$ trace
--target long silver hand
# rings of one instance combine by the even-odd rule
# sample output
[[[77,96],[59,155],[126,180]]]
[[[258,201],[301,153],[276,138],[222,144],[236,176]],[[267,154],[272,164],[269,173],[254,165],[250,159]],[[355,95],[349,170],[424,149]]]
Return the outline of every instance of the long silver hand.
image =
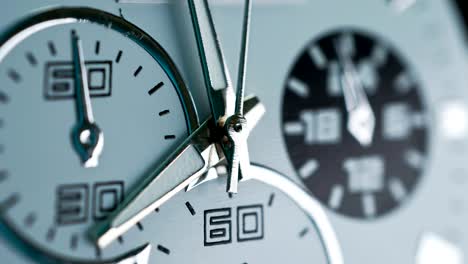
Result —
[[[91,238],[101,248],[106,246],[123,234],[149,214],[166,202],[176,194],[185,188],[193,181],[208,171],[210,165],[214,165],[216,160],[220,161],[225,158],[222,152],[216,151],[217,147],[213,142],[210,134],[212,130],[212,120],[207,120],[186,140],[180,146],[166,161],[132,190],[126,197],[123,203],[105,220],[92,227],[90,234]],[[245,116],[250,125],[246,128],[249,132],[258,122],[265,111],[263,106],[256,97],[247,98],[244,104]]]
[[[252,6],[252,2],[250,0],[246,0],[245,3],[244,17],[243,22],[241,47],[236,98],[235,114],[227,119],[226,125],[228,137],[231,142],[232,146],[230,153],[228,162],[230,165],[228,176],[228,180],[227,191],[230,193],[237,193],[238,187],[238,182],[242,174],[247,175],[250,167],[250,162],[247,143],[248,134],[246,128],[246,120],[243,115],[243,104],[245,89],[246,70],[247,62],[249,37],[250,35],[250,22]]]
[[[340,80],[345,100],[346,107],[348,114],[347,128],[350,134],[354,136],[359,143],[363,146],[368,146],[372,143],[375,127],[375,116],[371,107],[361,80],[354,64],[349,56],[340,45],[336,43],[335,48],[338,55],[340,65],[342,70]]]
[[[72,52],[72,57],[74,69],[75,83],[75,97],[77,116],[77,123],[72,132],[72,139],[73,145],[81,160],[84,167],[94,167],[98,166],[99,157],[102,152],[104,141],[104,137],[103,133],[99,127],[95,122],[92,107],[89,90],[87,72],[85,66],[84,58],[81,40],[74,30],[71,34]]]
[[[213,119],[217,125],[223,126],[226,119],[230,116],[234,114],[235,95],[233,89],[231,79],[225,61],[220,42],[216,33],[214,24],[209,6],[207,0],[188,0],[189,7],[195,34],[205,81],[210,102]]]

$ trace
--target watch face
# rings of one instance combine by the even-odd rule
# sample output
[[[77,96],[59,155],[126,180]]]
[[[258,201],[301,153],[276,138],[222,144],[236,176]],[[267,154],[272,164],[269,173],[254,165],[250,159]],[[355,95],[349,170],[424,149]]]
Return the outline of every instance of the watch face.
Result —
[[[350,1],[258,0],[175,1],[147,0],[88,1],[76,0],[6,1],[0,9],[0,244],[1,263],[23,264],[44,263],[102,264],[207,263],[268,263],[459,264],[467,262],[468,106],[466,36],[461,9],[452,1],[426,0]]]
[[[344,29],[327,33],[308,44],[293,66],[285,84],[284,99],[282,108],[283,132],[289,155],[297,173],[312,192],[324,205],[337,212],[347,216],[367,219],[382,216],[398,208],[414,191],[422,175],[427,154],[427,110],[422,100],[420,84],[414,71],[390,44],[370,34],[354,30]],[[375,125],[371,128],[372,138],[369,142],[364,142],[358,135],[368,130],[365,124],[359,124],[358,130],[353,130],[355,113],[361,114],[359,107],[360,102],[352,103],[355,88],[361,89],[367,98],[370,110],[373,114]],[[349,62],[344,62],[339,57],[343,53],[349,58]]]

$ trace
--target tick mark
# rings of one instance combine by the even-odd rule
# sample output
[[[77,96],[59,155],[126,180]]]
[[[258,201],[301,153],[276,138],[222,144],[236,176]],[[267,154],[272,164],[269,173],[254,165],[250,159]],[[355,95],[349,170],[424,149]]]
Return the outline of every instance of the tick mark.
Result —
[[[118,237],[118,242],[121,244],[125,243],[124,242],[123,237],[121,236]]]
[[[51,229],[50,227],[46,235],[46,240],[49,242],[51,242],[55,239],[56,231],[55,227],[51,227]]]
[[[162,245],[158,245],[157,248],[158,250],[168,255],[170,254],[170,250],[163,246]]]
[[[274,201],[275,195],[273,192],[271,195],[270,193],[269,201],[268,202],[268,206],[271,207],[272,206]]]
[[[9,174],[9,172],[7,170],[3,169],[4,170],[0,170],[0,183],[4,181],[8,178]]]
[[[143,231],[144,229],[143,225],[139,222],[137,222],[137,226],[140,231]]]
[[[187,201],[185,204],[187,208],[193,217],[196,213],[196,212],[190,203]]]
[[[304,229],[300,231],[299,236],[301,238],[305,236],[309,231],[309,230],[307,227],[305,228]]]
[[[100,259],[102,255],[102,253],[100,247],[96,245],[95,248],[95,254],[96,258]]]
[[[166,140],[171,140],[176,138],[176,136],[174,135],[165,135],[164,138]]]
[[[78,236],[77,234],[73,234],[70,241],[70,249],[75,250],[77,249],[78,243]]]
[[[157,84],[147,92],[149,93],[147,94],[151,95],[153,94],[165,84],[162,82],[160,82]]]
[[[25,217],[24,222],[25,226],[30,227],[36,222],[36,215],[34,213],[30,213]]]
[[[119,50],[119,51],[115,59],[115,62],[118,63],[119,63],[123,52],[121,51],[123,50]]]
[[[37,61],[35,57],[32,53],[33,52],[27,52],[26,55],[26,57],[28,61],[31,65],[31,66],[35,66],[37,65]]]
[[[11,80],[17,83],[19,83],[21,81],[21,77],[17,71],[13,69],[11,69],[8,71],[8,75]]]
[[[228,193],[228,196],[231,200],[234,196],[233,193]]]
[[[163,116],[168,114],[171,112],[169,110],[165,110],[160,112],[159,111],[159,116]]]
[[[142,66],[139,66],[134,73],[134,77],[137,77],[141,71],[142,70]]]
[[[0,213],[5,211],[13,207],[18,203],[20,199],[20,195],[17,193],[15,193],[11,195],[5,200],[0,203]]]
[[[157,208],[153,211],[158,212],[159,212],[159,208]]]
[[[48,43],[48,47],[49,51],[52,56],[56,56],[57,53],[55,45],[52,41],[49,41]]]
[[[9,98],[8,95],[3,92],[0,91],[0,103],[5,104],[9,102]]]
[[[95,46],[95,54],[98,55],[100,51],[100,41],[96,41]]]

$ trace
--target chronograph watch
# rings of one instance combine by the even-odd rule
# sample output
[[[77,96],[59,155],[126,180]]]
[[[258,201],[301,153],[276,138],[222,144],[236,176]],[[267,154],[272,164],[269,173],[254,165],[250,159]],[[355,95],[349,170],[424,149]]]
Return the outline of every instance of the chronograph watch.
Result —
[[[273,263],[462,264],[468,260],[468,194],[468,87],[466,38],[453,0],[131,0],[20,0],[0,3],[0,263],[24,264],[45,263],[99,264],[208,263],[247,264]]]

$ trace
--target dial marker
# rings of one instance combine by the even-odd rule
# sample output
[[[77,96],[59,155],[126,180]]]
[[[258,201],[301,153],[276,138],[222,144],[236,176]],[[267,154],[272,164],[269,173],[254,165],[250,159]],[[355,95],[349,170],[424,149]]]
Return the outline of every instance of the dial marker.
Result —
[[[46,239],[48,242],[52,242],[55,238],[56,234],[56,228],[54,227],[50,227],[52,228],[49,228],[46,234]]]
[[[313,175],[317,170],[319,168],[319,164],[317,160],[313,159],[309,159],[298,171],[301,178],[306,179]]]
[[[14,69],[10,69],[8,72],[8,77],[13,81],[17,83],[19,83],[21,81],[21,77],[19,73],[15,70]]]
[[[5,104],[9,102],[9,98],[7,94],[1,91],[0,92],[0,102],[1,104]]]
[[[122,50],[118,50],[120,51],[118,52],[116,57],[115,60],[116,63],[119,63],[121,59],[123,53]]]
[[[117,239],[120,244],[123,244],[124,242],[122,235],[121,237],[120,235]]]
[[[49,51],[52,56],[56,56],[57,52],[55,45],[52,41],[49,41],[48,43],[48,47]]]
[[[36,66],[37,64],[37,60],[32,52],[27,52],[26,55],[26,57],[31,66]]]
[[[374,217],[376,213],[376,203],[374,195],[369,193],[366,193],[362,195],[362,203],[364,215],[369,218]]]
[[[380,66],[384,65],[387,61],[388,56],[388,52],[387,48],[382,45],[377,44],[374,47],[371,54],[371,59],[374,65],[379,66]]]
[[[351,32],[345,32],[340,35],[338,39],[338,47],[341,51],[344,56],[353,58],[352,57],[356,54],[355,41],[353,35]]]
[[[170,254],[170,250],[167,248],[161,245],[158,245],[157,248],[158,250],[168,255]]]
[[[309,50],[309,54],[316,67],[322,69],[327,65],[327,59],[326,57],[319,46],[314,46]]]
[[[168,110],[164,110],[160,112],[159,111],[159,116],[163,116],[168,114],[171,112]]]
[[[1,171],[0,169],[0,183],[4,182],[6,179],[7,181],[7,179],[9,175],[8,171],[6,169],[2,169]]]
[[[284,131],[287,135],[292,136],[296,136],[305,134],[304,133],[304,127],[302,123],[293,121],[294,122],[288,122],[284,124]]]
[[[425,113],[419,112],[414,112],[411,119],[413,126],[413,128],[420,129],[425,128],[427,124],[427,116]]]
[[[162,82],[160,82],[157,84],[147,92],[149,93],[147,94],[152,95],[162,87],[163,87],[164,83]]]
[[[139,66],[134,73],[134,77],[137,77],[141,71],[142,70],[142,66]]]
[[[0,213],[4,212],[13,207],[20,201],[20,195],[17,193],[11,194],[8,198],[1,202],[0,203]]]
[[[76,250],[78,246],[78,236],[77,234],[73,234],[70,239],[70,249],[72,250]]]
[[[171,140],[176,138],[176,136],[174,135],[165,135],[164,138],[166,140]]]
[[[331,208],[336,210],[336,209],[340,208],[344,194],[344,189],[342,185],[334,185],[331,190],[329,199],[328,204],[330,207]]]
[[[98,55],[99,55],[100,51],[100,41],[96,41],[95,46],[95,54]]]
[[[299,236],[301,238],[303,238],[309,231],[309,230],[307,227],[305,228],[304,229],[300,231]]]
[[[101,250],[99,246],[95,245],[95,254],[96,258],[101,259],[102,255],[102,254]]]
[[[24,222],[25,226],[27,227],[31,227],[36,221],[36,214],[34,213],[30,213],[25,217]]]
[[[407,192],[404,186],[402,181],[398,178],[391,178],[389,181],[389,189],[390,193],[395,200],[399,202],[404,200],[403,199],[406,197]]]
[[[187,208],[193,217],[196,213],[196,212],[190,203],[190,202],[187,201],[185,204]]]
[[[398,74],[394,81],[394,85],[396,89],[399,93],[404,94],[410,91],[410,90],[413,86],[414,82],[414,80],[411,75],[407,72],[400,72],[402,73]]]
[[[294,93],[298,96],[302,98],[307,98],[309,95],[309,88],[306,84],[299,80],[295,78],[291,78],[288,82],[288,89]]]
[[[271,195],[270,193],[269,201],[268,202],[268,206],[271,207],[272,206],[274,201],[275,195],[273,192]]]
[[[136,224],[139,230],[142,231],[144,230],[144,228],[142,224],[140,223],[142,222],[137,222],[137,224]]]
[[[407,150],[404,154],[404,159],[406,162],[411,168],[420,170],[420,169],[424,168],[425,159],[421,152],[415,149],[409,149],[411,150]]]

